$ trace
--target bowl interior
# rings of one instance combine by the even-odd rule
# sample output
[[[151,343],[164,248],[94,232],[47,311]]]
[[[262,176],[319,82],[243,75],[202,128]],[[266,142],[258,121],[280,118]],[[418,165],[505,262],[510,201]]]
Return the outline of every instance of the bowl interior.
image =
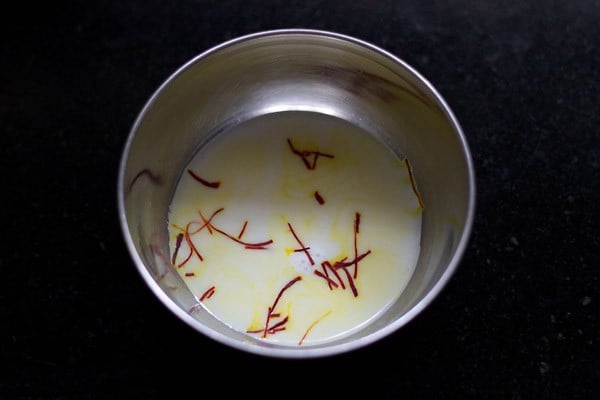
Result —
[[[141,112],[132,129],[122,157],[118,188],[120,217],[127,245],[142,276],[161,301],[185,322],[204,334],[224,344],[258,354],[280,357],[314,357],[334,354],[364,346],[397,330],[425,308],[444,286],[458,265],[469,236],[474,212],[474,175],[467,144],[455,117],[437,91],[411,67],[389,53],[362,41],[333,33],[302,30],[287,30],[260,33],[231,41],[201,54],[174,73],[155,93]],[[267,343],[231,329],[206,312],[189,312],[198,302],[170,264],[167,228],[168,210],[175,188],[183,170],[202,145],[215,136],[246,121],[265,115],[280,112],[318,113],[342,119],[368,132],[402,157],[409,157],[425,207],[422,216],[421,252],[415,271],[402,295],[383,315],[360,331],[338,340],[310,347],[295,348]]]

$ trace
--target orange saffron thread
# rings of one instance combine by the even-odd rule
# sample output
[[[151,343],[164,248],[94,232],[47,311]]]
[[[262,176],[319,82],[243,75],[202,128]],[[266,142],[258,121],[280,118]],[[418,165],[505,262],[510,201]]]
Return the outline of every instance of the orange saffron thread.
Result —
[[[270,334],[273,334],[279,331],[282,331],[286,329],[284,325],[288,322],[289,318],[287,315],[286,317],[269,328],[267,332]],[[263,337],[267,337],[264,334]],[[274,317],[273,314],[272,317]],[[278,314],[277,317],[279,316]]]
[[[180,263],[177,267],[180,268],[188,262],[195,253],[197,257],[198,257],[200,261],[203,261],[203,257],[197,249],[192,240],[189,232],[189,228],[191,224],[192,223],[188,223],[185,228],[184,237],[189,248],[190,248],[190,252],[184,261]]]
[[[333,286],[337,288],[338,286],[336,282],[331,279],[327,274],[326,276],[326,272],[324,273],[318,270],[313,270],[314,274],[326,280],[331,291],[333,289],[332,285]],[[323,268],[324,271],[327,271],[325,270],[327,269]]]
[[[328,280],[328,286],[330,290],[333,290],[333,287],[331,282],[329,282],[329,279],[330,280],[328,271],[326,265],[325,266],[323,261],[321,264],[322,269],[326,279]],[[335,286],[337,287],[337,283]]]
[[[424,209],[424,205],[420,194],[417,188],[415,179],[414,178],[413,174],[412,167],[407,157],[404,160],[407,167],[408,172],[411,184],[413,191],[417,198],[419,206],[419,209]]]
[[[286,329],[284,325],[289,321],[289,316],[287,316],[281,320],[272,325],[270,325],[272,318],[280,318],[280,313],[275,313],[274,311],[278,304],[284,292],[297,282],[303,278],[300,276],[298,276],[288,282],[278,293],[272,305],[268,309],[264,328],[257,330],[247,330],[246,333],[258,333],[262,332],[262,338],[266,338],[268,334],[273,334]]]
[[[273,240],[269,240],[256,243],[251,243],[243,241],[216,227],[212,222],[213,218],[218,214],[224,210],[224,208],[219,208],[207,219],[199,209],[198,213],[202,220],[202,222],[198,221],[191,221],[186,225],[185,229],[173,224],[173,227],[183,232],[182,235],[191,251],[186,258],[176,266],[179,268],[186,264],[191,259],[194,254],[198,257],[200,261],[204,260],[199,251],[192,241],[191,236],[196,234],[205,229],[211,234],[215,231],[242,245],[247,249],[254,250],[263,250],[267,249],[267,246],[273,243]],[[175,266],[176,259],[181,243],[176,243],[176,247],[172,258],[173,262]],[[202,224],[197,228],[191,231],[191,227],[198,224]],[[244,228],[238,236],[242,235],[247,224],[247,220],[244,224]],[[179,242],[179,234],[177,239]]]
[[[294,147],[290,139],[288,137],[287,141],[291,150],[294,154],[299,156],[308,170],[315,170],[317,161],[320,156],[330,158],[334,158],[334,156],[330,154],[319,152],[321,151],[303,150],[299,150]],[[308,160],[312,155],[312,163]]]
[[[201,231],[205,228],[207,228],[212,235],[211,225],[212,219],[218,214],[223,211],[224,211],[224,208],[220,208],[214,212],[213,213],[206,221],[205,217],[202,215],[201,211],[198,211],[198,212],[202,219],[204,223],[197,229],[195,231],[191,232],[192,235],[197,233]],[[192,223],[196,223],[197,224],[201,222],[196,221],[192,221]]]
[[[212,188],[216,189],[220,186],[220,182],[218,181],[211,182],[206,180],[202,178],[191,170],[192,169],[188,169],[187,172],[197,181],[203,185]]]
[[[333,267],[336,269],[343,268],[345,268],[354,264],[356,260],[357,261],[360,261],[372,252],[369,250],[350,261],[344,261],[345,259],[342,260],[335,263]]]
[[[207,219],[204,216],[200,210],[198,210],[198,213],[204,223],[203,227],[206,227],[208,230],[209,234],[211,234],[212,236],[213,232],[211,226],[211,225]]]
[[[339,274],[338,274],[337,270],[333,267],[329,261],[323,261],[322,264],[323,267],[326,268],[325,267],[332,271],[338,281],[339,282],[342,289],[345,289],[345,286],[343,280]],[[348,257],[344,258],[343,257],[342,261],[346,259]]]
[[[188,255],[182,262],[177,265],[177,268],[180,268],[186,264],[192,257],[194,253],[192,252],[194,251],[190,251]]]
[[[336,262],[333,266],[334,269],[341,269],[345,272],[348,283],[355,298],[358,296],[358,291],[354,283],[354,280],[351,275],[347,268],[348,267],[353,265],[371,253],[371,250],[368,251],[360,255],[351,261],[347,262],[343,260]]]
[[[245,231],[246,227],[247,227],[248,221],[246,220],[243,225],[240,232],[239,233],[237,237],[239,239],[241,239],[242,236]]]
[[[319,193],[320,192],[316,191],[314,192],[314,196],[317,202],[321,205],[323,205],[325,202],[323,198]]]
[[[202,301],[206,299],[210,299],[215,292],[215,286],[212,286],[204,292],[199,299],[199,301]]]
[[[175,265],[177,257],[184,235],[183,233],[180,233],[177,235],[175,248],[172,257],[172,265]]]
[[[310,325],[305,332],[300,340],[299,339],[298,345],[302,345],[303,341],[304,341],[308,334],[315,326],[318,323],[330,314],[331,314],[332,311],[330,310],[321,316]]]
[[[350,273],[347,269],[347,268],[344,267],[342,268],[345,273],[350,287],[355,298],[356,297],[358,296],[358,292],[351,274]]]
[[[328,269],[335,275],[340,287],[344,290],[346,289],[346,285],[344,284],[344,280],[337,271],[341,269],[344,271],[347,283],[355,298],[358,296],[358,291],[355,284],[358,274],[358,263],[364,258],[371,253],[371,249],[361,254],[358,251],[358,235],[360,232],[361,213],[355,212],[353,235],[354,259],[347,261],[348,257],[345,257],[336,261],[332,265],[330,261],[325,261],[321,262],[321,265],[323,272],[315,270],[314,274],[326,280],[329,288],[331,290],[338,287],[338,285],[333,286],[334,281],[329,276],[327,271]],[[354,267],[353,274],[348,271],[348,267],[352,266]]]
[[[186,264],[192,257],[195,253],[202,262],[203,258],[192,241],[191,238],[192,235],[196,234],[205,228],[207,228],[211,221],[219,212],[223,211],[223,207],[214,212],[208,220],[208,221],[202,216],[204,224],[194,231],[190,232],[190,227],[195,224],[200,223],[197,221],[192,221],[187,224],[185,229],[180,227],[176,225],[172,225],[178,230],[183,231],[183,237],[190,248],[190,252],[182,262],[177,265],[178,269],[179,268]],[[178,246],[176,243],[176,248],[174,252],[172,260],[172,264],[175,265],[177,255],[181,242]],[[179,241],[179,234],[177,239]]]
[[[348,257],[345,257],[337,261],[333,265],[328,261],[324,261],[321,263],[324,273],[314,269],[314,274],[326,280],[330,290],[334,290],[333,284],[337,289],[338,285],[328,276],[327,269],[328,269],[334,274],[342,290],[346,289],[344,281],[337,270],[342,269],[345,274],[347,283],[353,293],[354,297],[358,297],[358,291],[355,284],[355,280],[348,270],[348,267],[355,265],[365,257],[371,253],[371,249],[357,256],[353,260],[347,261]]]
[[[273,243],[273,240],[269,240],[257,243],[249,243],[241,240],[218,228],[211,224],[212,228],[217,232],[240,244],[244,245],[247,248],[253,248],[255,249],[260,247],[265,248],[263,247]]]
[[[314,265],[314,261],[309,251],[310,247],[306,247],[299,238],[293,228],[291,224],[288,222],[288,226],[292,234],[300,246],[300,249],[293,250],[295,251],[293,252],[298,252],[303,251],[306,255],[311,265]]]

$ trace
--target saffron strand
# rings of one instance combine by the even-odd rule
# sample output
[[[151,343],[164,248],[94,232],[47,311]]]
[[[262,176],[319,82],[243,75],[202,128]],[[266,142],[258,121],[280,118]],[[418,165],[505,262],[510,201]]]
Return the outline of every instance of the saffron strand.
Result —
[[[211,182],[206,180],[202,178],[193,171],[190,168],[186,171],[197,181],[203,185],[214,189],[219,188],[221,182],[217,181]]]
[[[303,251],[306,255],[311,265],[314,265],[314,261],[308,250],[311,247],[306,247],[302,242],[294,230],[291,224],[288,221],[288,226],[292,234],[300,246],[301,248],[293,251]]]
[[[290,148],[294,155],[298,155],[302,160],[307,169],[312,170],[316,169],[316,165],[317,161],[320,156],[328,158],[334,158],[334,155],[320,152],[321,151],[303,150],[299,150],[294,147],[290,139],[288,137],[287,141]],[[313,163],[309,162],[309,157],[311,156],[313,157],[312,162]]]

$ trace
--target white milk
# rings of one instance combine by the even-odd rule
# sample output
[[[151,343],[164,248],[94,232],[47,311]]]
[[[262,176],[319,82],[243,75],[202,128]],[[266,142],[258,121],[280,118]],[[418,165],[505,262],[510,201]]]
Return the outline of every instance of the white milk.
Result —
[[[293,346],[308,346],[339,338],[365,326],[394,302],[404,289],[414,269],[420,249],[421,209],[416,188],[411,181],[407,164],[370,135],[342,120],[314,113],[286,112],[256,118],[219,135],[200,150],[187,168],[217,188],[199,182],[185,169],[174,195],[168,222],[172,257],[177,247],[177,236],[181,238],[174,266],[204,307],[217,318],[235,329],[261,339]],[[345,257],[348,262],[362,255],[355,277],[353,265],[336,269],[339,277],[321,263],[328,261],[332,265]],[[207,219],[219,209],[208,226],[200,230],[204,223],[200,213]],[[324,267],[336,287],[314,271],[324,272]],[[303,251],[290,226],[307,249]],[[246,221],[241,243],[236,241]],[[258,243],[266,243],[259,249],[252,246]],[[313,169],[315,152],[320,152]],[[318,202],[316,191],[324,203]]]

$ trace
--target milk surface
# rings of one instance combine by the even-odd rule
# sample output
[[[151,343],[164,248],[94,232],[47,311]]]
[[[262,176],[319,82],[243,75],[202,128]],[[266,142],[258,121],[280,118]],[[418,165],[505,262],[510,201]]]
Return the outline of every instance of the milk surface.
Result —
[[[403,291],[414,269],[420,249],[421,223],[421,207],[416,186],[411,180],[408,163],[367,133],[340,119],[309,112],[283,112],[255,118],[218,135],[201,148],[182,175],[171,204],[168,225],[173,265],[199,301],[214,316],[235,329],[260,339],[290,346],[310,346],[339,338],[365,326],[391,305]]]

